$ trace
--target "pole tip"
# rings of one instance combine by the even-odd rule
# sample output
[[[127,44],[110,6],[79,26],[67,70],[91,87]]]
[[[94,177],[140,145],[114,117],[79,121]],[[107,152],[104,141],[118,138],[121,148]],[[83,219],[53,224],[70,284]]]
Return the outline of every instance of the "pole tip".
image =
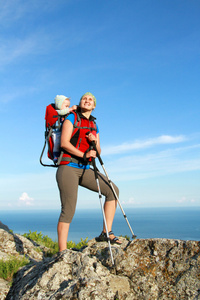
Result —
[[[112,266],[110,266],[109,271],[110,269],[110,273],[116,275],[116,268],[115,264],[112,264]]]

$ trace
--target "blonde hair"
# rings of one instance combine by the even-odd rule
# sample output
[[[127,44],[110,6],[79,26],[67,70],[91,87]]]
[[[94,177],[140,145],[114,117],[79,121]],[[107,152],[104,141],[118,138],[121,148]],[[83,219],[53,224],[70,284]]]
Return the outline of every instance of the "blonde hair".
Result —
[[[96,100],[95,96],[91,93],[89,92],[87,92],[81,97],[80,102],[84,96],[87,95],[91,96],[93,98],[95,106],[96,108]],[[80,104],[80,103],[79,102],[79,104]]]

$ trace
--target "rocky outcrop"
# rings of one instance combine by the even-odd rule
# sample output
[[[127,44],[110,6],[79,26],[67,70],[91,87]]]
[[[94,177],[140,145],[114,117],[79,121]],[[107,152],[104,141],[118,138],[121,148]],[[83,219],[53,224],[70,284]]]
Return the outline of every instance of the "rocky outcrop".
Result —
[[[40,261],[43,257],[43,254],[41,250],[41,246],[40,246],[34,242],[18,234],[16,234],[10,233],[2,229],[0,229],[0,259],[2,258],[7,259],[11,256],[9,255],[16,256],[25,255],[32,260]]]
[[[115,263],[114,267],[111,266],[110,253],[106,242],[96,243],[94,239],[89,242],[87,247],[83,248],[79,251],[72,250],[66,250],[55,255],[51,258],[40,257],[36,258],[32,252],[35,246],[32,242],[32,250],[27,248],[30,246],[24,237],[21,241],[23,251],[32,256],[31,264],[27,265],[19,270],[14,279],[12,287],[10,288],[6,298],[7,300],[48,299],[54,300],[61,299],[77,299],[84,300],[88,299],[105,300],[123,299],[131,300],[138,299],[142,300],[167,299],[200,299],[200,243],[197,241],[187,241],[163,239],[138,239],[130,242],[121,237],[122,245],[112,245],[112,250]],[[2,234],[8,239],[4,231],[0,231],[0,241]],[[4,246],[8,245],[8,241],[4,241]]]
[[[0,221],[0,229],[4,229],[5,231],[9,232],[10,230],[8,226],[4,224]]]
[[[13,234],[7,226],[0,222],[0,260],[3,259],[4,261],[9,259],[13,256],[18,258],[26,256],[30,261],[33,264],[39,261],[42,261],[44,255],[43,250],[46,248],[40,246],[34,242],[29,240],[26,238],[22,236],[17,234]],[[0,279],[0,300],[4,300],[10,288],[10,283],[9,283],[1,278]]]

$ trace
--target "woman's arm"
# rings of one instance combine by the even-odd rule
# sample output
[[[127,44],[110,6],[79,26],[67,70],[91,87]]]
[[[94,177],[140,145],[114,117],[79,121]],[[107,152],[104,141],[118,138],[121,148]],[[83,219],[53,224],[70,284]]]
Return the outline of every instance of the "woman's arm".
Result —
[[[84,154],[83,152],[79,150],[70,143],[72,142],[70,142],[73,131],[73,125],[70,120],[65,120],[62,127],[61,140],[61,148],[62,148],[66,151],[75,156],[83,158]],[[96,157],[96,151],[92,150],[91,150],[86,154],[86,158],[95,157]]]

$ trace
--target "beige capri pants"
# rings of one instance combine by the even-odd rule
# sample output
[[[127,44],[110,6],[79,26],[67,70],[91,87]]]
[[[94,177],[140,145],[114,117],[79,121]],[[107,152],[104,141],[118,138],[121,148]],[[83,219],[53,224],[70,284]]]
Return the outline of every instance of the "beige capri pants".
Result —
[[[88,189],[92,191],[98,192],[97,184],[94,173],[94,169],[85,169],[75,168],[70,166],[64,165],[60,165],[57,170],[56,177],[57,182],[60,194],[61,204],[61,212],[59,222],[71,223],[75,212],[77,200],[78,190],[79,185]],[[98,172],[98,176],[101,194],[105,196],[105,201],[115,200],[115,197],[106,176]],[[119,191],[116,185],[112,183],[116,193],[119,197]]]

